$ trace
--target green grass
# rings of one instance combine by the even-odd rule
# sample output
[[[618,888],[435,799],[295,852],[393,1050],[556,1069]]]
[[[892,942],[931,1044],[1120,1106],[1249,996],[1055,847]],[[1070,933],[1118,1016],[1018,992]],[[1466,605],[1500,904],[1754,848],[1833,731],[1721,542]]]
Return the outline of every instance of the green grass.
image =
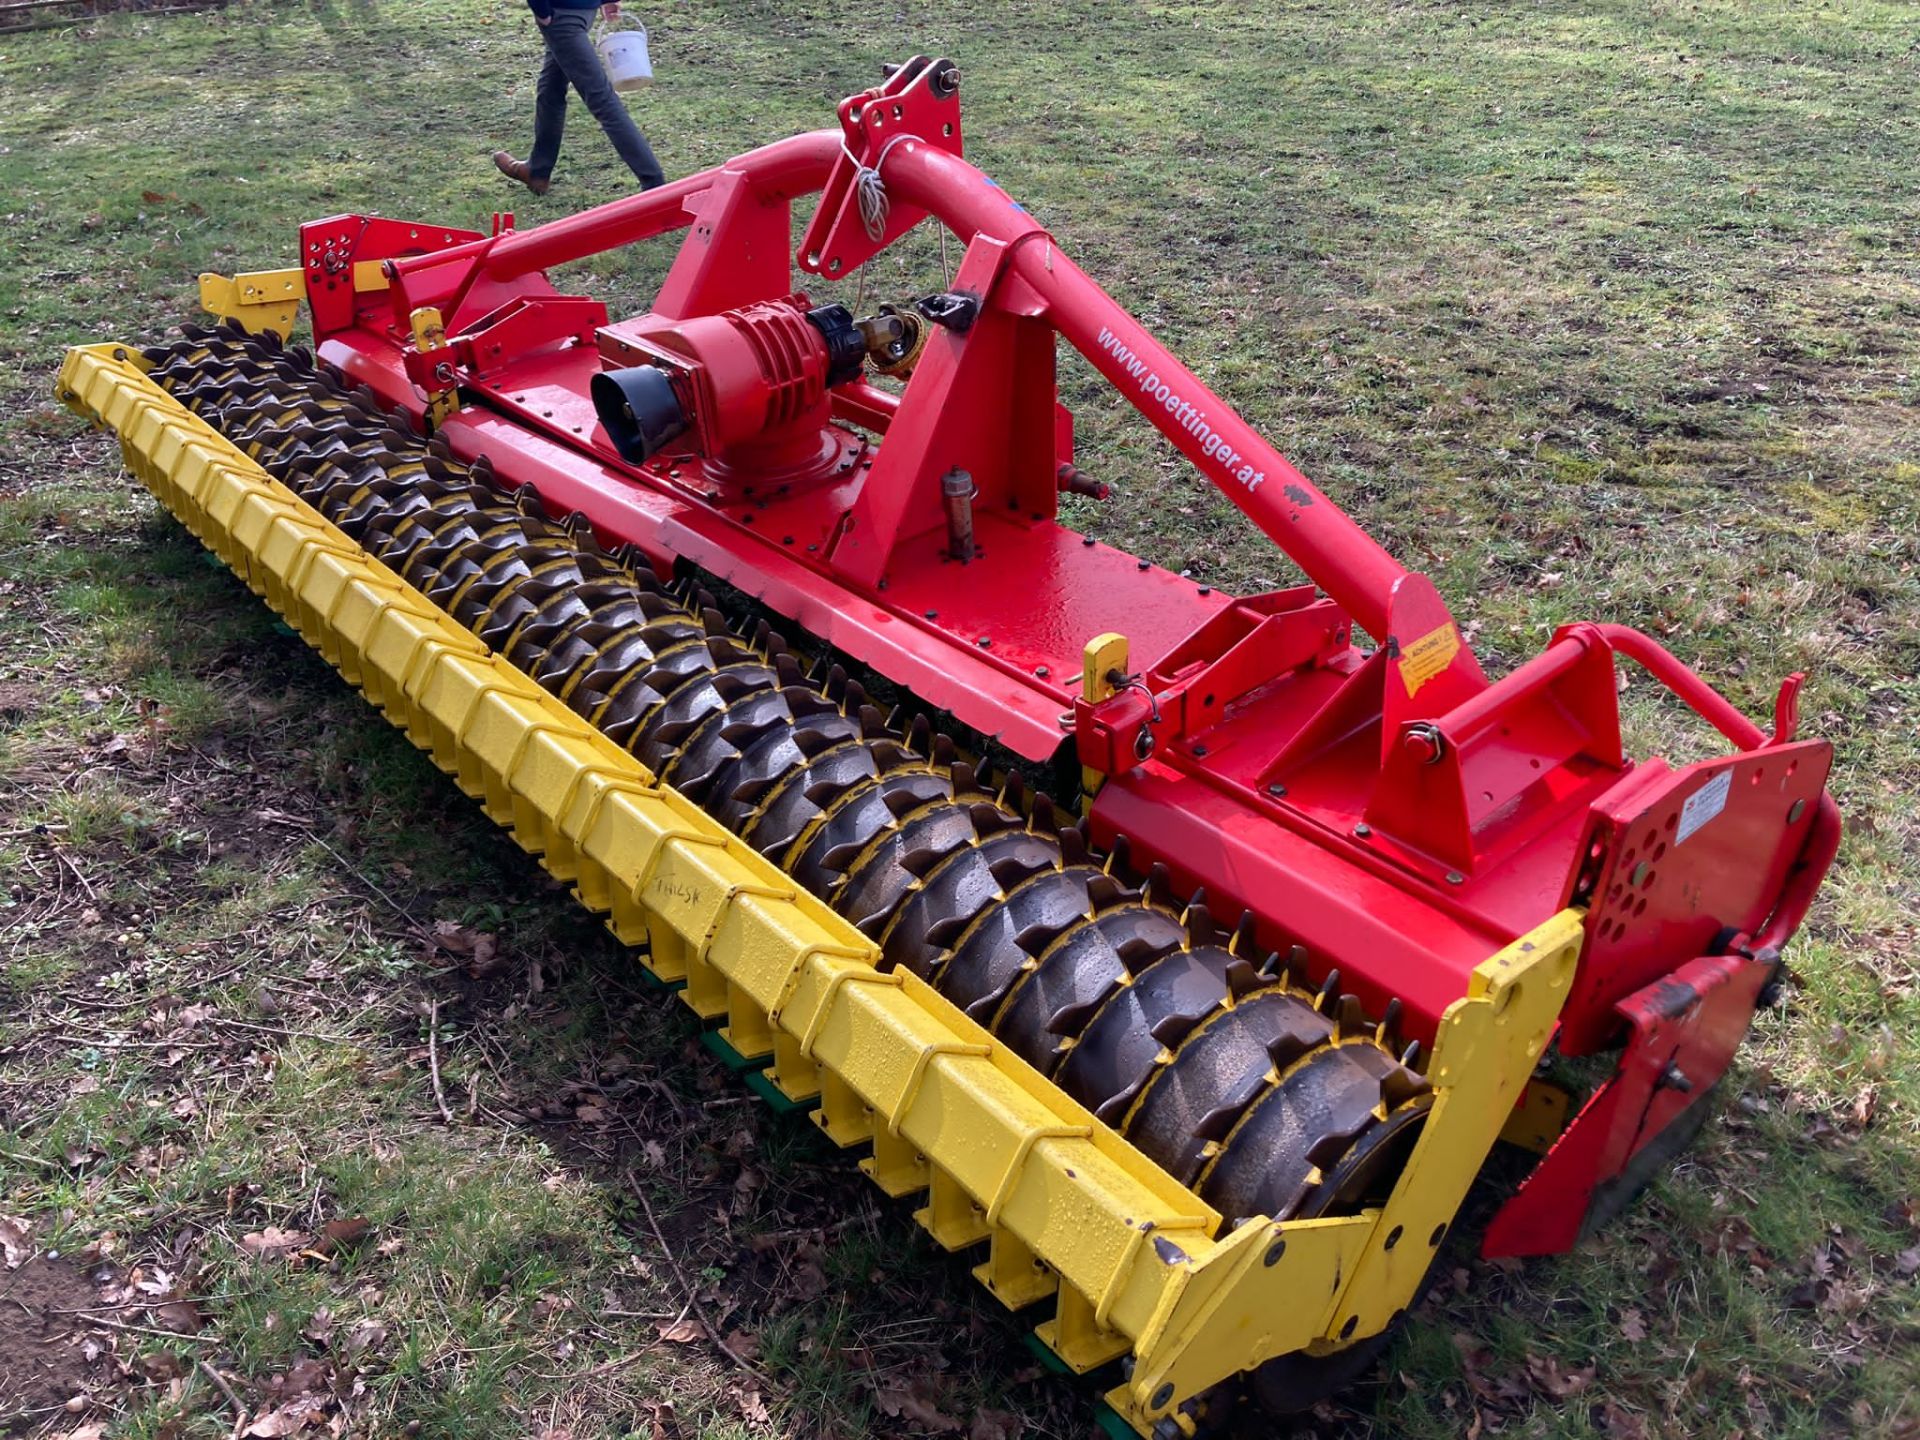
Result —
[[[970,152],[1125,303],[1398,555],[1434,576],[1492,669],[1520,662],[1561,622],[1614,618],[1652,631],[1755,715],[1788,671],[1807,670],[1806,728],[1833,741],[1847,844],[1803,938],[1788,1010],[1762,1016],[1708,1133],[1617,1225],[1567,1259],[1490,1268],[1460,1249],[1380,1377],[1313,1425],[1342,1436],[1904,1436],[1920,1425],[1920,1297],[1902,1259],[1920,1242],[1920,979],[1913,905],[1920,888],[1920,519],[1920,167],[1913,7],[1876,3],[1035,5],[865,13],[702,0],[647,13],[662,77],[639,112],[670,172],[830,119],[832,104],[914,49],[953,54],[963,69]],[[558,184],[540,201],[502,187],[484,154],[524,143],[533,66],[524,12],[506,0],[420,0],[403,8],[273,4],[0,38],[0,715],[0,822],[0,1208],[198,1296],[208,1338],[177,1347],[217,1360],[251,1410],[303,1356],[342,1378],[370,1431],[433,1434],[900,1434],[878,1397],[928,1374],[946,1414],[1018,1413],[1030,1434],[1085,1434],[1086,1399],[1031,1369],[1007,1323],[803,1132],[752,1107],[564,897],[119,474],[113,450],[52,405],[51,370],[69,342],[147,336],[193,313],[197,271],[283,265],[299,221],[343,209],[473,223],[510,204],[524,226],[622,193],[614,159],[577,109]],[[1120,487],[1111,503],[1071,502],[1071,520],[1115,543],[1232,589],[1285,583],[1291,568],[1076,362],[1064,370],[1086,469]],[[223,1435],[234,1416],[198,1370],[101,1385],[97,1413],[127,1435]],[[624,1176],[631,1168],[726,1331],[753,1335],[767,1386],[702,1346],[657,1341],[685,1301]],[[344,1217],[373,1223],[362,1250],[275,1266],[244,1255],[241,1236]],[[663,262],[647,250],[572,266],[567,284],[637,309]],[[1636,750],[1691,755],[1703,743],[1637,682],[1623,696]],[[499,935],[504,969],[473,979],[423,937],[435,920]],[[940,263],[921,236],[873,283],[907,287]],[[458,1123],[444,1125],[426,1072],[434,1002],[444,1095]],[[117,1333],[123,1360],[169,1343]]]

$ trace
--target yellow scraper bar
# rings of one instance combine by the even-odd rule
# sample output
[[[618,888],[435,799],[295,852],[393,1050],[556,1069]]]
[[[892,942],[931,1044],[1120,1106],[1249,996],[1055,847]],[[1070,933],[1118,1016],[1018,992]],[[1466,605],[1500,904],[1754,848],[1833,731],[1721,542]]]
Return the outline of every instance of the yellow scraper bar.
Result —
[[[128,467],[202,540],[501,823],[625,939],[648,943],[654,970],[685,975],[695,1008],[725,1018],[737,1049],[774,1055],[769,1077],[791,1095],[820,1094],[822,1126],[843,1143],[872,1142],[868,1173],[892,1193],[926,1190],[920,1220],[950,1248],[986,1239],[989,1257],[975,1272],[1009,1305],[1058,1297],[1041,1337],[1076,1370],[1133,1352],[1133,1379],[1107,1398],[1143,1434],[1184,1400],[1267,1357],[1378,1333],[1411,1298],[1429,1256],[1551,1035],[1579,946],[1579,914],[1569,911],[1480,967],[1472,993],[1450,1009],[1436,1049],[1434,1115],[1385,1211],[1320,1222],[1251,1221],[1216,1241],[1220,1216],[912,975],[877,971],[877,950],[859,932],[432,604],[147,377],[136,352],[102,344],[69,351],[57,387],[69,407],[118,433]]]

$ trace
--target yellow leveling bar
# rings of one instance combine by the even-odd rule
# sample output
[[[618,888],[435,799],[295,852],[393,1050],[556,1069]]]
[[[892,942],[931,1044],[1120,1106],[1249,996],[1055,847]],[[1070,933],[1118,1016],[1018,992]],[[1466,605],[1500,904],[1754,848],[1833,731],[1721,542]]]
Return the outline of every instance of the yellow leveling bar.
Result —
[[[148,378],[135,351],[105,344],[70,350],[57,383],[61,399],[119,435],[127,466],[200,538],[547,867],[628,941],[648,943],[655,969],[686,974],[690,1002],[724,1018],[742,1050],[772,1050],[771,1078],[790,1094],[820,1093],[823,1126],[843,1142],[872,1141],[868,1172],[893,1193],[926,1188],[922,1222],[950,1247],[986,1239],[990,1256],[975,1272],[1009,1305],[1057,1294],[1056,1313],[1040,1334],[1070,1365],[1083,1370],[1131,1351],[1136,1369],[1108,1399],[1143,1434],[1182,1401],[1270,1356],[1378,1333],[1410,1301],[1431,1255],[1546,1044],[1568,986],[1580,942],[1579,913],[1569,910],[1479,967],[1470,994],[1447,1012],[1434,1057],[1435,1107],[1405,1174],[1383,1211],[1319,1222],[1252,1221],[1216,1240],[1220,1216],[910,973],[877,971],[875,947],[852,926],[487,647]]]

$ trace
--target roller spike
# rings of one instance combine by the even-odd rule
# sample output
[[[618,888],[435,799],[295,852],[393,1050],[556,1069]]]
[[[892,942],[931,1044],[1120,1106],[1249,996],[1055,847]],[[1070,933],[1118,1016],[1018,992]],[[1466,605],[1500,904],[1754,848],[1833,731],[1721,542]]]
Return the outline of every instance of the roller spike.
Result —
[[[1238,956],[1251,956],[1258,953],[1256,935],[1257,921],[1251,909],[1243,910],[1228,946],[1231,952]]]
[[[954,795],[959,795],[976,791],[978,787],[974,767],[967,762],[954,760],[950,764],[951,778]]]
[[[1164,905],[1171,897],[1172,884],[1169,870],[1163,862],[1156,861],[1151,865],[1142,890],[1143,900],[1150,905]]]
[[[1096,914],[1124,902],[1131,893],[1118,881],[1103,873],[1087,881],[1087,893]]]
[[[1314,1008],[1323,1014],[1327,1012],[1329,1006],[1333,1004],[1339,993],[1340,973],[1337,968],[1329,972],[1314,1001]]]
[[[1104,867],[1108,874],[1124,882],[1130,872],[1131,841],[1123,834],[1116,834],[1110,846]]]
[[[1085,865],[1089,857],[1085,841],[1080,831],[1076,827],[1068,826],[1057,831],[1057,841],[1060,847],[1065,865],[1073,866]]]
[[[1265,984],[1252,964],[1244,959],[1236,957],[1227,967],[1224,973],[1224,979],[1232,995],[1236,1000],[1258,990],[1265,988]]]
[[[1010,769],[1005,774],[1004,783],[998,797],[999,803],[1011,810],[1018,812],[1026,808],[1028,789],[1023,773]]]
[[[1398,997],[1392,997],[1383,1011],[1382,1017],[1374,1032],[1374,1039],[1387,1051],[1392,1052],[1398,1043],[1398,1029],[1403,1007],[1402,1002]]]
[[[1051,798],[1043,792],[1036,792],[1033,796],[1028,810],[1030,828],[1037,833],[1055,831],[1059,828],[1055,820],[1055,807]],[[1008,806],[1017,810],[1019,806]]]
[[[1351,994],[1342,994],[1338,999],[1335,1011],[1335,1037],[1343,1041],[1369,1034],[1371,1029],[1359,998]]]
[[[1423,1053],[1421,1044],[1417,1039],[1408,1044],[1399,1059],[1400,1065],[1410,1072],[1420,1072]]]
[[[1188,930],[1192,943],[1196,946],[1217,944],[1219,937],[1218,928],[1209,909],[1199,897],[1205,892],[1196,892],[1196,898],[1186,909],[1182,916],[1182,922]]]
[[[926,753],[932,731],[930,718],[923,713],[915,716],[906,733],[906,739],[910,748],[921,753]]]
[[[1282,965],[1279,951],[1273,951],[1259,964],[1258,973],[1264,978],[1284,984],[1289,977]]]

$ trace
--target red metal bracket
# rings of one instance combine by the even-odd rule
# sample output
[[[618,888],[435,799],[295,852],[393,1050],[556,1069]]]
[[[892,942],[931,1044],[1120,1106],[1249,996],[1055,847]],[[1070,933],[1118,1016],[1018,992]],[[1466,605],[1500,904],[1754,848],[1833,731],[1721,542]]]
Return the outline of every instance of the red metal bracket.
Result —
[[[783,195],[769,195],[750,173],[736,169],[722,169],[709,188],[686,198],[685,209],[693,220],[652,306],[654,315],[674,319],[723,312],[788,292],[792,290],[790,204]]]
[[[879,211],[878,235],[869,231],[860,190],[862,172],[875,172],[884,194],[888,150],[918,142],[957,157],[963,153],[957,70],[950,61],[917,56],[895,69],[881,86],[843,100],[837,109],[846,150],[832,167],[803,240],[800,263],[808,272],[840,279],[877,254],[930,213],[927,209],[888,195]]]
[[[1005,271],[1011,246],[981,235],[973,240],[955,275],[954,292],[986,297],[971,325],[960,333],[936,324],[863,487],[834,539],[829,558],[838,572],[869,587],[883,581],[902,541],[943,524],[940,477],[956,468],[970,473],[977,491],[974,508],[1028,523],[1052,518],[1057,509],[1060,430],[1055,381],[1055,348],[1051,328],[1028,313],[1024,286]]]
[[[1488,1258],[1562,1253],[1623,1206],[1665,1160],[1676,1139],[1688,1140],[1706,1114],[1707,1094],[1723,1076],[1748,1026],[1760,992],[1777,967],[1778,956],[1762,950],[1752,958],[1736,954],[1699,958],[1624,999],[1616,1009],[1629,1028],[1629,1039],[1618,1066],[1489,1226],[1482,1248]]]
[[[1319,598],[1311,585],[1245,597],[1216,613],[1143,675],[1142,684],[1097,703],[1075,700],[1075,742],[1081,763],[1107,775],[1124,773],[1165,747],[1196,744],[1240,702],[1273,681],[1309,665],[1327,662],[1350,646],[1351,621],[1333,602]]]
[[[380,217],[346,214],[308,222],[299,228],[299,246],[315,340],[352,327],[377,314],[390,280],[383,262],[406,256],[430,255],[487,239],[481,232]],[[406,334],[406,317],[401,315],[393,333]],[[372,276],[361,270],[362,265],[377,267]]]
[[[461,379],[479,378],[536,352],[558,344],[593,345],[596,331],[609,321],[605,304],[585,297],[553,296],[513,299],[435,347],[422,351],[410,345],[403,351],[403,363],[411,381],[430,393],[445,390]]]
[[[1588,938],[1563,1017],[1560,1047],[1567,1054],[1589,1054],[1618,1041],[1612,1004],[1670,969],[1673,955],[1719,950],[1731,932],[1758,933],[1785,890],[1786,877],[1809,847],[1831,761],[1831,746],[1825,741],[1807,741],[1703,761],[1673,772],[1653,761],[1629,775],[1594,805],[1586,835],[1583,864],[1570,878],[1564,903],[1588,905]]]

